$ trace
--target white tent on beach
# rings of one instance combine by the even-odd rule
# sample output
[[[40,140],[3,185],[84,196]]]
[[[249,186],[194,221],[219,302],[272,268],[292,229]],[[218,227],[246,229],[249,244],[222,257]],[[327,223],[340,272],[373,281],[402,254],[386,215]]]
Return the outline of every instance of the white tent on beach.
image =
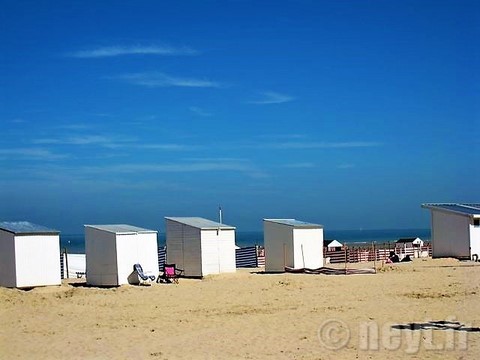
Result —
[[[184,276],[197,277],[202,277],[211,274],[216,274],[236,271],[235,248],[235,227],[198,217],[166,217],[166,230],[167,262],[175,264],[177,268],[184,269]]]
[[[323,266],[323,226],[292,219],[264,219],[264,231],[265,261],[265,271],[270,272],[284,272],[286,267],[297,269],[306,268],[315,269]]]
[[[85,225],[86,274],[86,278],[87,284],[98,286],[117,286],[129,283],[129,278],[134,272],[134,265],[138,263],[142,266],[144,272],[157,276],[159,272],[158,261],[157,231],[137,227],[123,224],[117,224],[113,225]]]
[[[0,286],[22,288],[51,285],[61,285],[60,250],[59,231],[24,221],[19,222],[0,222]]]

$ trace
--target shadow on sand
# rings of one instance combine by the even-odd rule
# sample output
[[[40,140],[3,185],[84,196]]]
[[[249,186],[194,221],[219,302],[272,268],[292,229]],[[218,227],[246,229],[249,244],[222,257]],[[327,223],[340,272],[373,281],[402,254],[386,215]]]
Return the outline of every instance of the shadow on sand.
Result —
[[[465,324],[455,321],[430,321],[423,323],[415,323],[401,324],[393,325],[391,329],[406,330],[414,331],[421,330],[450,330],[466,332],[480,332],[480,327],[465,327]]]

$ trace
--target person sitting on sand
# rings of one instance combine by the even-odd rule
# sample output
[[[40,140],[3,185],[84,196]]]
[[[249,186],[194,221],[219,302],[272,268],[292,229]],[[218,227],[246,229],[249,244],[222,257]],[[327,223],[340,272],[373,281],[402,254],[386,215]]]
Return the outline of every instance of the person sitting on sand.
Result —
[[[393,251],[391,251],[390,254],[389,259],[390,259],[392,263],[396,263],[400,262],[398,255]]]

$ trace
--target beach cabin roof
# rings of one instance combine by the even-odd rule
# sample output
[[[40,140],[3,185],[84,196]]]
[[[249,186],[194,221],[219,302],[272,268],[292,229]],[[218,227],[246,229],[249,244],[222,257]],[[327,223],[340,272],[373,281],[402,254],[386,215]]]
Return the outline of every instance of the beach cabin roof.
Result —
[[[417,239],[419,238],[413,237],[409,238],[400,238],[400,239],[395,242],[397,243],[412,243]]]
[[[138,227],[124,224],[114,224],[110,225],[85,225],[85,227],[88,227],[116,234],[124,234],[122,235],[128,234],[157,233],[157,231]]]
[[[293,219],[264,219],[264,221],[266,221],[280,224],[294,227],[295,228],[303,228],[312,229],[323,228],[323,226],[321,225],[306,222],[300,221]]]
[[[220,223],[199,217],[165,217],[165,219],[169,220],[190,226],[196,228],[203,230],[221,229],[230,230],[235,230],[236,228],[232,226]]]
[[[437,210],[445,212],[455,213],[461,215],[467,216],[473,218],[480,218],[480,204],[458,203],[429,203],[427,204],[422,204],[422,208],[433,210]]]
[[[17,222],[0,222],[0,229],[17,235],[58,235],[60,232],[57,230],[52,229],[25,221],[19,221]]]

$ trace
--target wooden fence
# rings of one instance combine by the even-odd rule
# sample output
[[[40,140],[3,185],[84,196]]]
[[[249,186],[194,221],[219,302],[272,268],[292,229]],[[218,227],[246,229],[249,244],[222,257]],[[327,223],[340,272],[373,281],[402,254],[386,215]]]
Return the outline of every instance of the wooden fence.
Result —
[[[236,268],[253,267],[260,267],[265,266],[265,255],[264,248],[259,246],[252,246],[248,247],[240,248],[236,249]]]
[[[388,259],[392,250],[401,258],[408,254],[411,257],[421,257],[432,256],[432,248],[430,242],[420,248],[403,247],[385,243],[385,244],[377,244],[374,246],[345,247],[344,249],[335,251],[329,251],[324,247],[324,258],[328,260],[330,264],[341,263],[353,263],[373,261],[380,261]],[[235,250],[236,268],[253,267],[265,267],[265,249],[261,246],[251,246],[237,249]],[[162,246],[158,248],[158,257],[159,271],[163,270],[163,266],[166,261],[166,246]],[[66,277],[65,251],[62,251],[60,257],[61,279]]]
[[[166,262],[166,246],[162,246],[164,247],[158,247],[158,259],[159,271],[163,271],[163,266]]]
[[[324,247],[324,258],[329,259],[329,263],[333,264],[336,263],[351,263],[388,260],[391,251],[393,252],[401,258],[407,255],[411,257],[432,257],[432,248],[430,243],[420,248],[392,246],[389,244],[377,244],[369,247],[364,246],[362,247],[345,247],[344,249],[335,251],[329,251]]]
[[[236,268],[251,267],[258,267],[265,266],[265,258],[264,251],[263,247],[257,246],[252,246],[236,249],[235,253],[236,261]],[[159,269],[161,272],[166,261],[166,246],[158,247],[158,257]]]

